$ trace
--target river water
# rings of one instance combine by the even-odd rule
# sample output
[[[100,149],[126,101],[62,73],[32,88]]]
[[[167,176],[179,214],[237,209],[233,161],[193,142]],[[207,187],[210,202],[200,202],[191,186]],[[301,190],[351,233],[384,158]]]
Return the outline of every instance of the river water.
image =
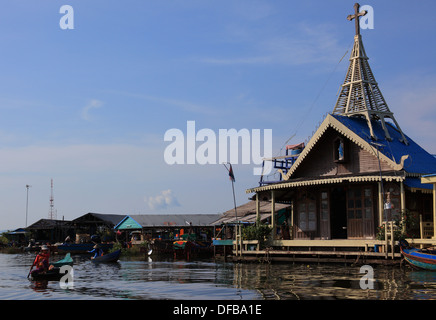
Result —
[[[73,255],[74,263],[74,282],[72,287],[61,288],[59,281],[33,282],[28,280],[27,275],[35,254],[0,254],[0,299],[23,300],[43,300],[47,299],[72,300],[112,299],[143,300],[227,300],[231,301],[242,300],[309,300],[318,299],[421,300],[436,299],[436,272],[417,271],[407,267],[391,267],[373,266],[373,281],[363,282],[373,287],[365,290],[361,288],[361,278],[371,273],[361,273],[360,266],[337,264],[249,263],[239,263],[216,261],[212,259],[187,261],[183,260],[148,258],[130,258],[122,257],[117,263],[93,264],[86,255]],[[63,256],[55,256],[52,260],[60,260]]]

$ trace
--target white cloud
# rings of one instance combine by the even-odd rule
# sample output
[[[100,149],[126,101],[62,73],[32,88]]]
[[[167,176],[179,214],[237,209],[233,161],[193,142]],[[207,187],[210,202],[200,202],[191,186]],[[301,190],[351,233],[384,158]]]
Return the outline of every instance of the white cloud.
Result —
[[[249,51],[250,55],[226,57],[210,57],[199,59],[206,63],[221,65],[244,64],[254,65],[263,64],[273,64],[296,65],[327,62],[330,63],[338,61],[340,57],[344,54],[345,48],[339,44],[334,32],[331,32],[332,27],[325,25],[310,26],[302,24],[295,27],[287,33],[280,34],[272,33],[257,34],[254,36],[248,32],[244,32],[240,30],[234,36],[251,48]]]
[[[87,120],[85,121],[90,121],[89,111],[92,109],[100,108],[103,104],[103,102],[99,100],[95,99],[93,99],[88,102],[88,103],[82,110],[82,114],[81,112],[82,119]]]
[[[164,209],[171,207],[176,207],[180,206],[180,205],[176,197],[172,194],[172,190],[168,189],[163,191],[158,195],[151,197],[145,197],[144,201],[145,201],[149,208],[149,209],[153,210],[157,210]]]

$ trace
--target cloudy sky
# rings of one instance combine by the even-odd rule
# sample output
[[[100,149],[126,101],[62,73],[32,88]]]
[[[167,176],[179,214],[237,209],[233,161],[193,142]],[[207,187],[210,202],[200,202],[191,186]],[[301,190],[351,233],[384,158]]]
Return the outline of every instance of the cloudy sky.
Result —
[[[353,12],[354,1],[224,0],[104,0],[2,1],[0,13],[0,205],[0,230],[25,226],[26,202],[26,184],[30,185],[29,196],[28,225],[49,215],[50,179],[54,179],[54,204],[58,219],[70,220],[89,212],[128,214],[153,213],[220,213],[234,207],[231,184],[223,164],[168,164],[163,155],[171,142],[164,141],[165,133],[173,128],[187,135],[187,121],[195,121],[196,132],[204,128],[217,135],[220,129],[272,130],[272,151],[274,155],[283,154],[282,146],[306,141],[326,113],[332,111],[346,71],[354,34],[354,24],[345,18]],[[430,0],[416,1],[368,1],[360,5],[371,5],[374,10],[374,29],[361,30],[370,65],[391,110],[407,135],[435,155],[436,89],[435,1]],[[246,188],[257,186],[260,177],[252,175],[255,164],[233,164],[237,205],[247,202]],[[63,5],[70,5],[73,10],[70,21],[60,10]],[[61,20],[75,29],[62,29]]]

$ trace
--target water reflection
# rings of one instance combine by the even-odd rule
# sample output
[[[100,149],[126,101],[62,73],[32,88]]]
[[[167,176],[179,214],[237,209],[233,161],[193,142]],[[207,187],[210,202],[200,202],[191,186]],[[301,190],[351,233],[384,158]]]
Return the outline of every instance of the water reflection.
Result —
[[[278,300],[337,299],[374,299],[381,300],[436,299],[436,272],[418,271],[407,268],[374,266],[374,289],[360,289],[360,280],[363,275],[360,271],[360,266],[348,266],[336,264],[299,264],[237,263],[209,260],[187,261],[168,259],[133,258],[129,259],[125,257],[116,263],[93,264],[87,256],[74,255],[74,288],[62,289],[57,281],[32,282],[26,278],[30,265],[33,261],[33,254],[0,254],[0,299],[157,299],[238,300],[255,299]]]

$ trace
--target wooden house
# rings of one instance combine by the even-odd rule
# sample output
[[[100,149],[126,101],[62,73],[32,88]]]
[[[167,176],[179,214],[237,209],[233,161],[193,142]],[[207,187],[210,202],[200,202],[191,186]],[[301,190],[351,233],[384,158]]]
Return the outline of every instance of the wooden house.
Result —
[[[25,228],[25,232],[29,233],[28,238],[32,238],[38,243],[42,244],[49,243],[63,242],[66,237],[73,234],[74,232],[70,221],[62,220],[45,219],[41,219]]]
[[[75,243],[88,242],[91,240],[91,236],[98,234],[103,235],[100,241],[110,241],[114,239],[113,230],[114,226],[118,224],[123,218],[124,220],[125,215],[115,214],[87,213],[71,221],[71,224],[74,228],[76,234],[75,237]]]
[[[132,238],[137,237],[136,242],[140,243],[145,240],[159,239],[160,240],[174,240],[185,233],[194,232],[208,236],[209,239],[213,233],[213,226],[210,224],[221,217],[221,214],[142,214],[138,215],[128,215],[123,217],[118,224],[114,226],[114,230],[121,232],[125,232],[125,236],[127,241],[131,240]]]
[[[375,240],[378,228],[385,221],[404,218],[404,213],[415,213],[431,226],[426,234],[418,234],[418,237],[434,238],[435,211],[432,205],[432,185],[420,182],[421,176],[436,173],[436,159],[403,132],[384,98],[371,70],[359,30],[358,20],[359,4],[355,5],[355,15],[349,16],[356,21],[356,32],[348,70],[337,101],[331,113],[327,115],[305,146],[296,153],[271,159],[280,174],[280,181],[267,181],[264,176],[257,187],[246,190],[256,202],[267,201],[271,202],[271,226],[277,227],[274,205],[279,203],[288,204],[292,207],[291,229],[292,240]],[[285,244],[292,245],[292,241]]]

